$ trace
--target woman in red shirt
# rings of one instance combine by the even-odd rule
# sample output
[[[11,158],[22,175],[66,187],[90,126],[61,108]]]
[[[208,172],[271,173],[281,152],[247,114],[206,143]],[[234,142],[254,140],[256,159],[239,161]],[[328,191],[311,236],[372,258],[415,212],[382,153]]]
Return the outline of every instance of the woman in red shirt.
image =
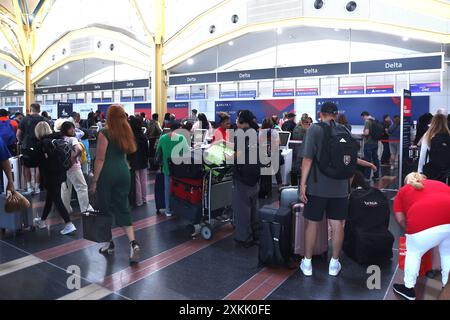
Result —
[[[222,112],[218,114],[219,118],[219,126],[215,131],[213,137],[212,142],[220,142],[224,141],[228,142],[229,138],[227,130],[230,129],[231,124],[230,120],[230,116],[226,113]]]
[[[443,183],[431,180],[427,180],[425,176],[418,173],[410,173],[405,180],[405,186],[401,188],[396,197],[394,203],[394,211],[396,220],[406,231],[406,253],[405,266],[404,285],[398,284],[394,284],[394,292],[409,300],[415,300],[415,291],[414,289],[419,272],[422,256],[434,247],[439,247],[439,251],[441,259],[442,275],[443,286],[447,285],[450,268],[450,187]]]

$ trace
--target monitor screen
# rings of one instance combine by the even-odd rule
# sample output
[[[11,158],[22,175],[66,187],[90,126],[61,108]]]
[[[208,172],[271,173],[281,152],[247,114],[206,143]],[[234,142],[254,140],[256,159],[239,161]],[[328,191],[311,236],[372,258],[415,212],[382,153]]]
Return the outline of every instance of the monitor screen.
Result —
[[[290,132],[286,132],[282,131],[280,132],[279,133],[280,143],[280,147],[286,147],[288,146],[291,134]]]

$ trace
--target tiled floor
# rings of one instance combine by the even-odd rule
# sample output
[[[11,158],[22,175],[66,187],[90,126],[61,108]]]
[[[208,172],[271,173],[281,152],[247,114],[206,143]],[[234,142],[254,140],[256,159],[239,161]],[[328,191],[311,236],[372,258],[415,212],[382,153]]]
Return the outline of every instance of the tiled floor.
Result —
[[[82,239],[80,231],[71,236],[60,236],[61,225],[55,224],[49,230],[26,231],[18,235],[8,235],[0,240],[0,299],[100,299],[109,300],[132,299],[291,299],[376,299],[397,299],[391,292],[392,282],[401,280],[401,271],[397,270],[397,252],[394,250],[394,259],[381,267],[381,290],[368,290],[366,283],[369,276],[366,268],[357,264],[345,256],[342,257],[343,270],[338,278],[328,277],[326,261],[320,259],[314,260],[314,277],[304,278],[297,269],[281,269],[265,268],[258,265],[257,248],[244,249],[235,245],[232,236],[233,229],[226,225],[217,230],[212,241],[190,238],[185,222],[175,218],[155,217],[154,198],[150,196],[147,205],[133,210],[137,240],[142,244],[142,262],[131,268],[128,262],[128,240],[120,229],[113,230],[117,250],[111,258],[98,254],[99,245]],[[421,279],[423,289],[419,290],[423,298],[432,299],[438,294],[438,281]],[[71,266],[79,266],[81,273],[81,288],[77,290],[69,289],[70,275],[65,271]],[[401,230],[391,218],[391,230],[398,239]],[[36,213],[40,213],[43,197],[42,193],[35,201]],[[393,179],[384,178],[378,187],[390,187]],[[276,202],[276,194],[273,199],[266,200],[260,205]],[[153,194],[153,180],[149,186],[149,194]],[[76,219],[74,223],[79,228],[81,220]]]

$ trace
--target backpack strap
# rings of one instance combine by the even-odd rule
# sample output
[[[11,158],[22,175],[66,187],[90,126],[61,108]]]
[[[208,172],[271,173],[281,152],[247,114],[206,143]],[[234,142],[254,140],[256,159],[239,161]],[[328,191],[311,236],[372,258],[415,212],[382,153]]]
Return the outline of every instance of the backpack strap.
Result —
[[[331,127],[334,123],[335,126],[334,120],[330,121],[330,126],[325,123],[321,122],[320,121],[317,125],[322,128],[323,134],[323,136],[321,141],[322,149],[324,145],[324,143],[323,142],[328,138],[331,133]],[[316,183],[318,182],[317,173],[317,166],[319,165],[319,161],[317,153],[313,160],[313,166],[314,182]]]

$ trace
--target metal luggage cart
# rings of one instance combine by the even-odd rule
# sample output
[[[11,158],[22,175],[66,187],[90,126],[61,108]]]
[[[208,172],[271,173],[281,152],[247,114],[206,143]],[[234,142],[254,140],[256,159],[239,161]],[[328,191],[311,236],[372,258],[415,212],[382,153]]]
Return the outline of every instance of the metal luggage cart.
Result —
[[[227,223],[233,224],[232,195],[233,182],[231,173],[229,172],[221,179],[217,180],[214,176],[214,172],[228,169],[225,167],[214,167],[205,174],[203,185],[203,196],[202,203],[203,215],[201,223],[198,225],[194,225],[194,230],[193,237],[200,233],[203,239],[208,240],[212,239],[214,230]]]

